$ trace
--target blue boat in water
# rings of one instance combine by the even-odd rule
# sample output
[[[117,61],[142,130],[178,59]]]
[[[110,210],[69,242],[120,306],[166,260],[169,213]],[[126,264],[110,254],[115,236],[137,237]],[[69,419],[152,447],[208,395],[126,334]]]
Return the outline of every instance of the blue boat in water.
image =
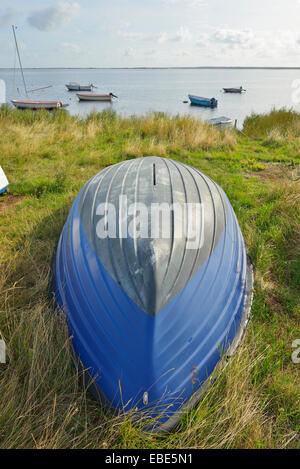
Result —
[[[213,374],[223,355],[229,356],[240,342],[248,322],[252,298],[253,274],[242,235],[233,209],[223,190],[210,178],[196,169],[173,160],[157,157],[146,157],[118,163],[104,169],[89,180],[81,190],[72,207],[58,242],[53,270],[53,289],[56,306],[65,313],[74,350],[93,382],[92,391],[100,401],[116,411],[132,411],[134,415],[149,419],[148,428],[156,432],[168,432],[185,411],[198,401],[207,381]]]
[[[218,103],[218,101],[214,98],[206,98],[193,95],[188,95],[189,98],[192,105],[196,105],[200,106],[213,108],[217,107]]]

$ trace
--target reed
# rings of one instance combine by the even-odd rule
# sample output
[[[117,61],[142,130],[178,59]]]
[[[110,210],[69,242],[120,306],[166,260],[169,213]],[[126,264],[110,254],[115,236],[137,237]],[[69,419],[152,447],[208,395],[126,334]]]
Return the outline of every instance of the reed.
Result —
[[[296,111],[284,109],[278,110],[273,109],[270,113],[260,115],[258,114],[253,114],[244,121],[244,133],[250,137],[263,138],[270,142],[274,142],[285,143],[300,138],[300,115]]]

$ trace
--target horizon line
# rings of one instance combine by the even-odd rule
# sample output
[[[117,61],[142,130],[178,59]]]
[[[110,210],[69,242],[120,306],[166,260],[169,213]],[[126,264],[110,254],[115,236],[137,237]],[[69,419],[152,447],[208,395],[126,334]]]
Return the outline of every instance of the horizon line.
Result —
[[[48,70],[52,69],[71,70],[81,69],[98,70],[137,70],[141,69],[145,70],[166,69],[246,69],[259,69],[282,70],[296,70],[300,69],[300,66],[160,66],[150,67],[146,66],[126,67],[95,67],[89,66],[91,67],[23,67],[24,70],[37,70],[43,69]],[[14,70],[14,67],[0,67],[0,70]]]

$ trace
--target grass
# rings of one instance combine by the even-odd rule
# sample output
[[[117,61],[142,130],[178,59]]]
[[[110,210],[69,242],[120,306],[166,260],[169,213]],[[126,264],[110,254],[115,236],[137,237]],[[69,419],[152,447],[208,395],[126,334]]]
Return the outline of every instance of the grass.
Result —
[[[0,228],[1,232],[0,271],[0,334],[7,344],[7,365],[0,364],[0,448],[292,448],[299,447],[300,413],[300,391],[299,368],[291,359],[293,341],[300,338],[300,288],[300,187],[293,174],[300,162],[300,116],[290,111],[273,112],[268,115],[248,117],[243,132],[230,131],[222,132],[190,118],[153,114],[143,117],[121,118],[113,113],[91,114],[85,119],[70,116],[63,111],[48,113],[19,112],[4,106],[0,111],[0,161],[11,183],[10,196],[0,197]],[[104,412],[80,383],[78,373],[72,364],[68,335],[64,322],[52,313],[48,300],[48,278],[51,256],[71,205],[79,190],[87,179],[108,165],[128,159],[153,154],[166,156],[197,167],[211,177],[224,188],[235,210],[255,267],[255,296],[250,324],[244,341],[237,353],[218,374],[215,384],[207,391],[197,406],[183,417],[175,432],[164,436],[141,433],[141,424],[134,425],[132,415],[112,416]],[[293,167],[287,165],[293,159]]]
[[[279,110],[274,109],[269,113],[261,115],[253,114],[244,121],[244,132],[249,136],[259,138],[265,138],[271,142],[291,142],[300,139],[300,116],[296,111],[283,109]]]

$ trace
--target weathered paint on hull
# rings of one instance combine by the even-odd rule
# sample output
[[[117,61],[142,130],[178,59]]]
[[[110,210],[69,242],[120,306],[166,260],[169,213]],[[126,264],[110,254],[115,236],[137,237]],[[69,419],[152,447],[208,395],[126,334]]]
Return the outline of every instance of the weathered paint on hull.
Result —
[[[220,355],[239,342],[249,318],[249,308],[252,284],[251,270],[248,264],[245,245],[233,210],[225,194],[220,187],[198,170],[174,161],[155,157],[148,157],[121,163],[107,168],[87,182],[75,200],[57,246],[54,285],[56,302],[66,313],[74,350],[90,373],[100,394],[115,409],[124,410],[137,409],[148,413],[156,419],[157,431],[166,431],[175,423],[184,407],[196,402],[206,381],[220,361]],[[98,221],[97,207],[104,202],[115,204],[121,193],[127,195],[132,203],[178,203],[203,201],[205,205],[203,216],[203,245],[193,252],[186,247],[186,238],[149,240],[97,239],[94,232]]]

